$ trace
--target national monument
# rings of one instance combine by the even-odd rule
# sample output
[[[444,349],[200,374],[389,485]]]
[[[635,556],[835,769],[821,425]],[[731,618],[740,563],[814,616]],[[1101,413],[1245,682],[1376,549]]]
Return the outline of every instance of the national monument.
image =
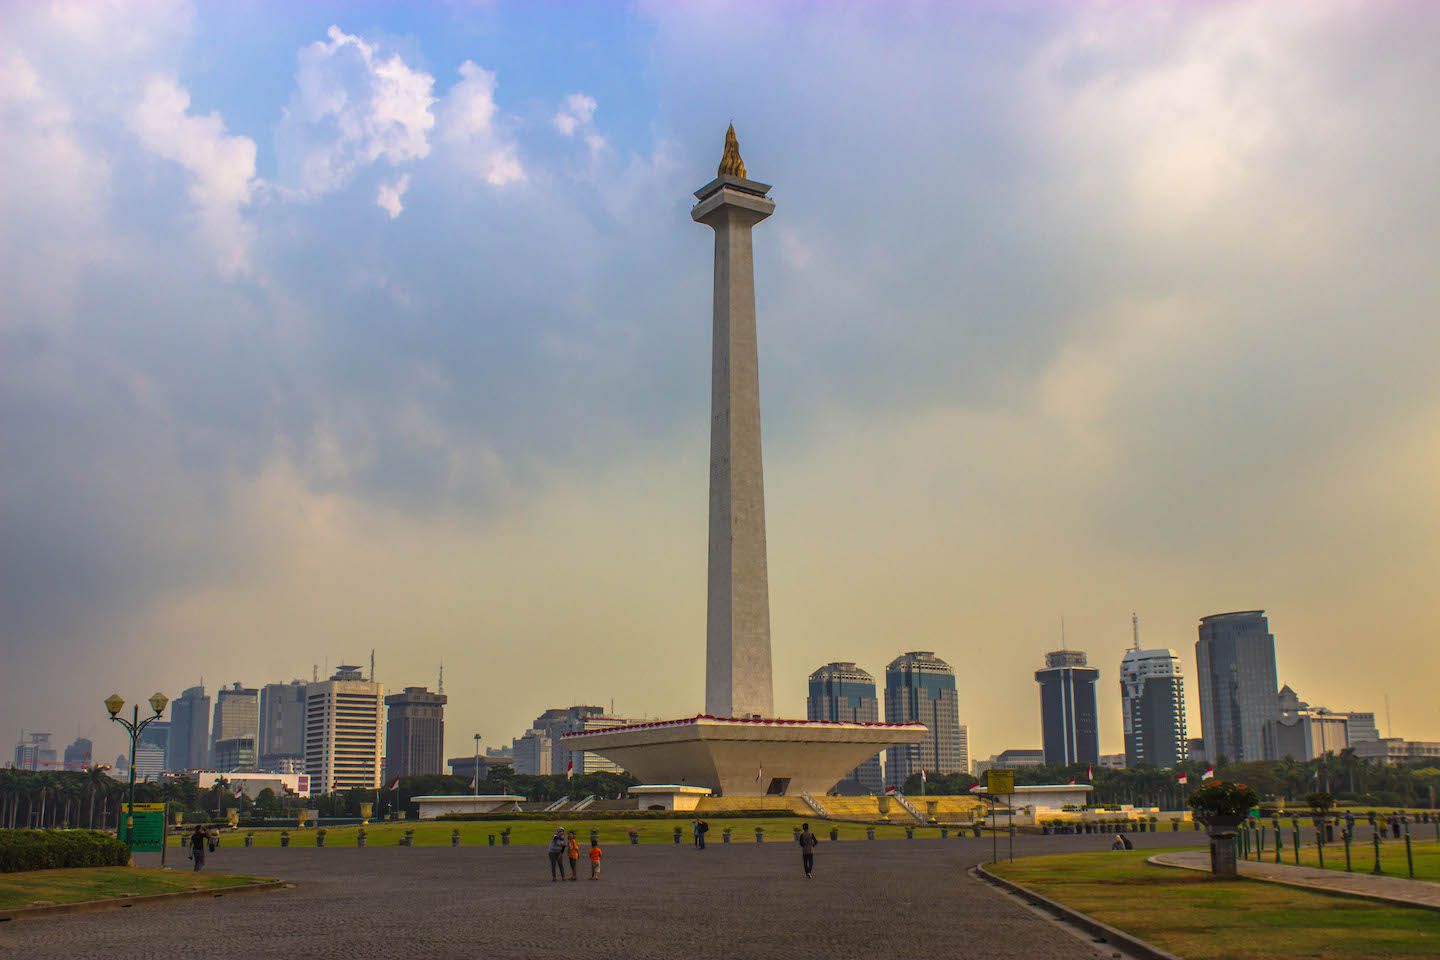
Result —
[[[705,713],[690,718],[575,733],[565,739],[573,748],[593,751],[617,762],[644,783],[708,788],[729,795],[824,793],[859,763],[886,746],[920,740],[926,728],[919,724],[834,723],[775,719],[774,712],[759,391],[759,370],[752,242],[752,229],[775,211],[769,185],[748,179],[733,126],[728,129],[717,177],[696,191],[692,219],[715,230],[714,267]]]

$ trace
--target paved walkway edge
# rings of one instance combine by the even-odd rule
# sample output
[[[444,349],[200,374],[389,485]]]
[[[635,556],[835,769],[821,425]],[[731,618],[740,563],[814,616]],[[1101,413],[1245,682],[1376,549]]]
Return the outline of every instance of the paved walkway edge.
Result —
[[[1305,880],[1293,878],[1288,879],[1257,874],[1246,875],[1242,873],[1241,879],[1257,881],[1298,888],[1329,895],[1367,900],[1391,906],[1410,907],[1440,912],[1440,905],[1417,900],[1395,898],[1380,893],[1356,891],[1327,884],[1309,882]],[[1209,866],[1167,860],[1173,854],[1158,854],[1146,859],[1149,863],[1159,866],[1209,873]]]
[[[231,894],[270,891],[288,888],[294,885],[281,880],[269,880],[262,882],[233,886],[128,897],[119,897],[74,903],[7,909],[0,909],[0,922],[11,921],[63,914],[92,912],[100,910],[124,908],[145,904],[174,900],[223,897]]]
[[[988,871],[983,864],[977,864],[974,869],[978,876],[995,885],[1031,900],[1095,937],[1100,938],[1142,960],[1184,960],[1177,956],[1123,931]]]

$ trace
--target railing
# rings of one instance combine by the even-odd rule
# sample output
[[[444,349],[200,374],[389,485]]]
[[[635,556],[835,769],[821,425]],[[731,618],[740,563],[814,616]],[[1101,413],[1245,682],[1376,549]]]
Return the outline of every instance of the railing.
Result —
[[[801,799],[814,811],[817,816],[823,819],[830,819],[830,815],[821,803],[812,795],[808,792],[801,792]]]
[[[910,802],[906,796],[897,790],[892,796],[915,820],[922,824],[926,822],[925,816],[914,804]]]
[[[569,797],[565,796],[554,801],[544,808],[543,812],[548,813],[557,812],[563,809],[569,801]]]
[[[598,799],[597,795],[592,794],[585,797],[579,801],[571,808],[571,812],[577,812],[585,809]]]

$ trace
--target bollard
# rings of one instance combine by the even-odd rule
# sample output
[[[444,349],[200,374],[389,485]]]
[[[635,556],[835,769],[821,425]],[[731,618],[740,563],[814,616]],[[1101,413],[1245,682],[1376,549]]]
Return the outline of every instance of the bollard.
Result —
[[[363,828],[357,832],[356,839],[356,844],[359,849],[367,846],[367,835],[365,830]]]
[[[1341,833],[1345,852],[1346,872],[1352,872],[1351,844],[1352,832],[1348,828]]]
[[[1378,831],[1372,834],[1372,840],[1374,852],[1374,861],[1372,873],[1376,875],[1382,874],[1380,855],[1380,848],[1381,844]]]
[[[838,828],[832,827],[830,833],[830,840],[834,842],[838,841],[839,835]]]
[[[1300,831],[1298,820],[1292,819],[1292,834],[1295,866],[1300,864],[1300,854],[1301,850]]]
[[[909,826],[908,825],[905,829],[906,840],[914,840],[914,828]]]
[[[491,833],[492,834],[488,834],[488,845],[492,847],[495,846],[495,834]]]
[[[764,839],[764,829],[759,827],[755,828],[755,843],[763,843]]]
[[[1317,822],[1316,831],[1316,836],[1318,859],[1320,869],[1325,869],[1324,844],[1325,837],[1323,826]]]
[[[290,837],[287,831],[281,831],[280,838],[280,846],[283,848],[290,846]]]
[[[461,844],[460,832],[459,832],[458,828],[452,830],[451,839],[451,844],[452,848],[458,848]]]
[[[731,841],[731,828],[723,828],[722,835],[722,842],[728,845]]]
[[[1265,845],[1266,829],[1264,825],[1260,823],[1258,834],[1257,862],[1263,859]]]
[[[682,835],[682,828],[676,826],[673,831],[673,843],[677,845],[681,843]]]
[[[1283,847],[1283,833],[1277,818],[1273,822],[1273,826],[1275,833],[1275,857],[1274,862],[1278,864],[1282,862],[1281,858],[1281,854]]]
[[[874,827],[866,827],[866,839],[872,841],[876,839],[876,832]]]
[[[247,849],[253,847],[254,835],[253,833],[247,833],[244,838],[244,845]]]
[[[1408,874],[1410,879],[1414,879],[1414,870],[1412,844],[1408,817],[1403,819],[1404,825],[1404,837],[1407,859]]]

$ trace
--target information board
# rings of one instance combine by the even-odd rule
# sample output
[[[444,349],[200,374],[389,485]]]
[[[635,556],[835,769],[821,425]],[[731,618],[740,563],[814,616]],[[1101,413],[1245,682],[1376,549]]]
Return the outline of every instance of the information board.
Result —
[[[986,771],[987,792],[992,796],[1008,796],[1014,793],[1015,782],[1014,771],[1009,769],[993,769]]]
[[[133,842],[132,849],[137,852],[162,852],[165,838],[165,826],[166,804],[162,803],[139,803],[132,805],[124,805],[127,812],[122,818],[119,839],[124,843],[126,836],[128,819],[133,816]]]

